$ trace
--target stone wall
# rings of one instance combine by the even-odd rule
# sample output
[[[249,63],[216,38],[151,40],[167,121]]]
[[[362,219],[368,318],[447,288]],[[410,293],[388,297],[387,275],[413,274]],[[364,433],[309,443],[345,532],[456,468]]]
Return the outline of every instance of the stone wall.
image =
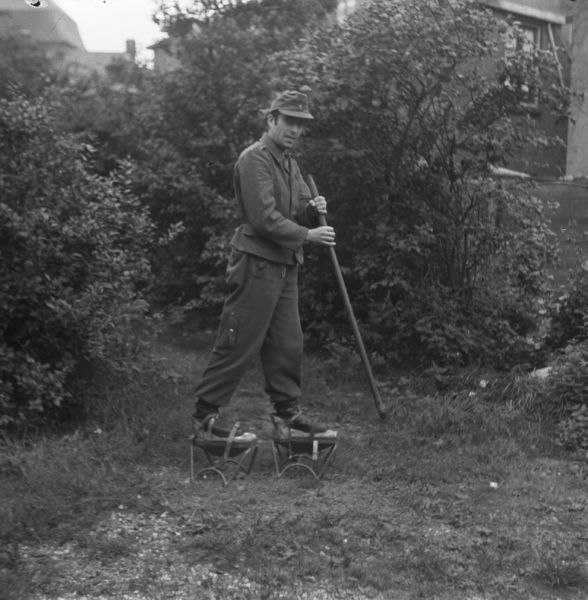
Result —
[[[568,129],[568,144],[566,174],[575,177],[588,177],[588,41],[588,7],[585,2],[569,3],[577,6],[572,23],[572,44],[570,50],[572,55],[571,76],[571,86],[574,96],[571,107],[571,116]]]

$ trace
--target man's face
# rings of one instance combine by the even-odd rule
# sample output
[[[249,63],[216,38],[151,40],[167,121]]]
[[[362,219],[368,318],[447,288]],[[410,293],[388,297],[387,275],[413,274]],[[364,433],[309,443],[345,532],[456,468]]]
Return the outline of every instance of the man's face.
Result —
[[[268,134],[272,139],[280,148],[288,150],[295,145],[303,130],[304,120],[279,114],[274,118],[271,114],[268,120]]]

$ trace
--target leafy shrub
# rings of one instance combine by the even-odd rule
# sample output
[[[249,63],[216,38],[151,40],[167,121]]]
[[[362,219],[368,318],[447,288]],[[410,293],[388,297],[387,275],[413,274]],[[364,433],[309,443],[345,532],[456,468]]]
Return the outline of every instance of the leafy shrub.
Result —
[[[151,276],[145,248],[151,239],[151,225],[136,200],[124,191],[124,182],[117,177],[103,178],[88,173],[86,169],[87,149],[56,129],[54,119],[57,109],[52,101],[16,99],[0,102],[0,173],[2,192],[0,202],[0,424],[22,423],[43,412],[59,407],[71,394],[74,380],[83,374],[84,367],[97,360],[116,368],[124,368],[137,350],[138,337],[129,336],[145,314],[146,304],[138,286],[145,287]]]
[[[178,68],[173,72],[136,79],[142,94],[120,96],[105,85],[95,94],[85,94],[77,115],[101,115],[97,123],[79,121],[79,128],[101,142],[102,165],[118,165],[122,156],[130,155],[129,185],[149,210],[161,236],[177,224],[177,235],[165,249],[157,248],[152,256],[161,301],[194,301],[203,308],[220,304],[226,245],[234,216],[230,172],[240,150],[259,134],[258,109],[268,105],[268,87],[310,87],[316,120],[305,137],[304,158],[330,202],[330,220],[337,227],[340,261],[369,346],[378,362],[464,364],[480,361],[502,366],[517,362],[539,362],[533,333],[538,321],[538,303],[545,284],[544,268],[554,247],[540,204],[523,183],[507,185],[494,177],[491,166],[500,166],[552,143],[537,126],[549,119],[548,110],[563,114],[566,108],[565,90],[558,87],[552,52],[517,52],[504,56],[502,36],[523,34],[471,2],[380,0],[364,3],[346,22],[314,35],[310,33],[334,5],[332,1],[272,0],[245,3],[233,1],[199,3],[193,10],[163,9],[162,20],[174,40]],[[333,323],[345,324],[344,312],[327,260],[313,250],[304,270],[301,301],[308,332],[324,342],[334,338]],[[530,87],[536,91],[543,117],[531,120],[520,110]],[[119,111],[109,110],[117,94]]]
[[[481,363],[507,369],[515,363],[536,366],[544,360],[541,339],[537,339],[540,304],[547,280],[543,275],[546,259],[555,248],[539,202],[532,197],[532,191],[521,186],[516,192],[492,188],[488,191],[470,185],[462,192],[469,195],[469,210],[464,214],[450,206],[464,201],[456,183],[453,197],[437,191],[437,202],[448,207],[447,212],[433,211],[426,198],[408,193],[402,200],[407,206],[405,215],[386,222],[369,219],[361,226],[351,226],[340,216],[338,204],[332,219],[343,242],[337,249],[351,297],[369,348],[382,364],[427,365],[433,364],[454,366]],[[303,315],[314,334],[326,340],[333,335],[333,328],[325,325],[338,320],[345,331],[345,316],[329,266],[311,256],[304,269],[301,298]],[[488,213],[488,204],[509,202],[504,211],[512,224],[508,230],[496,224],[496,214]]]
[[[330,218],[338,233],[338,253],[369,344],[384,360],[414,363],[463,364],[480,361],[506,366],[513,360],[534,361],[535,340],[530,339],[538,320],[538,303],[547,282],[545,268],[555,246],[541,205],[525,182],[503,183],[493,175],[492,165],[504,165],[546,142],[545,134],[520,112],[526,91],[512,81],[525,81],[539,90],[539,102],[545,114],[566,109],[565,90],[540,83],[555,81],[553,55],[542,52],[521,52],[505,57],[499,41],[509,31],[504,22],[470,2],[376,0],[363,4],[346,22],[333,28],[328,36],[317,34],[284,57],[282,73],[289,87],[310,86],[317,119],[305,141],[305,158],[334,211]],[[302,311],[328,315],[341,314],[337,300],[324,293],[319,300],[329,306],[316,306],[316,293],[303,298],[315,303]]]
[[[588,345],[585,341],[580,343],[566,347],[563,352],[553,360],[549,374],[538,397],[540,401],[536,407],[548,421],[556,423],[555,436],[557,444],[568,449],[588,449]]]
[[[155,233],[166,242],[153,246],[150,255],[155,282],[151,300],[158,305],[192,302],[202,309],[219,306],[223,299],[223,276],[231,230],[236,226],[236,207],[232,200],[228,200],[203,183],[202,178],[192,161],[182,158],[172,146],[163,141],[145,140],[142,146],[152,148],[148,158],[134,161],[125,166],[125,178],[134,195],[147,210],[155,226]]]
[[[566,410],[567,416],[562,419],[558,424],[556,430],[556,442],[561,446],[570,449],[581,449],[588,450],[588,407],[584,404],[578,404],[570,407]]]
[[[572,276],[570,288],[560,299],[552,314],[548,342],[553,349],[561,348],[570,343],[586,341],[588,334],[588,269],[584,265]]]
[[[88,170],[104,176],[119,172],[130,192],[147,211],[154,226],[154,236],[164,243],[153,244],[148,252],[153,272],[153,285],[150,291],[150,301],[154,306],[195,301],[204,308],[222,302],[221,284],[225,263],[227,243],[235,216],[235,205],[207,184],[210,170],[199,157],[186,152],[180,137],[194,135],[192,130],[175,131],[170,116],[175,110],[173,99],[167,97],[174,73],[160,79],[137,68],[130,73],[127,81],[122,82],[112,78],[116,73],[106,78],[95,78],[78,81],[65,95],[66,119],[62,126],[84,140],[92,149],[87,162]]]

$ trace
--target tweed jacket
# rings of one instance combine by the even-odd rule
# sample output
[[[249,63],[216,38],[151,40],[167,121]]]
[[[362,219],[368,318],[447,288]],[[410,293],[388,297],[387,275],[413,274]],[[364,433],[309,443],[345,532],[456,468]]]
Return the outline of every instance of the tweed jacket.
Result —
[[[303,263],[303,248],[308,232],[308,228],[318,221],[318,212],[307,203],[311,198],[311,193],[303,178],[296,160],[287,152],[283,152],[267,134],[242,152],[233,170],[233,179],[235,194],[242,217],[242,224],[236,228],[231,244],[235,249],[255,255],[277,263],[290,265]]]

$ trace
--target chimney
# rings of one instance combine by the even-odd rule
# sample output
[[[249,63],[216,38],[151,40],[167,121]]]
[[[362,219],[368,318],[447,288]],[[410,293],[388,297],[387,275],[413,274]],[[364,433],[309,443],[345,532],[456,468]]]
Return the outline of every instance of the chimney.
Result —
[[[134,62],[136,57],[136,43],[134,39],[128,39],[130,40],[126,40],[126,53],[129,59]]]

